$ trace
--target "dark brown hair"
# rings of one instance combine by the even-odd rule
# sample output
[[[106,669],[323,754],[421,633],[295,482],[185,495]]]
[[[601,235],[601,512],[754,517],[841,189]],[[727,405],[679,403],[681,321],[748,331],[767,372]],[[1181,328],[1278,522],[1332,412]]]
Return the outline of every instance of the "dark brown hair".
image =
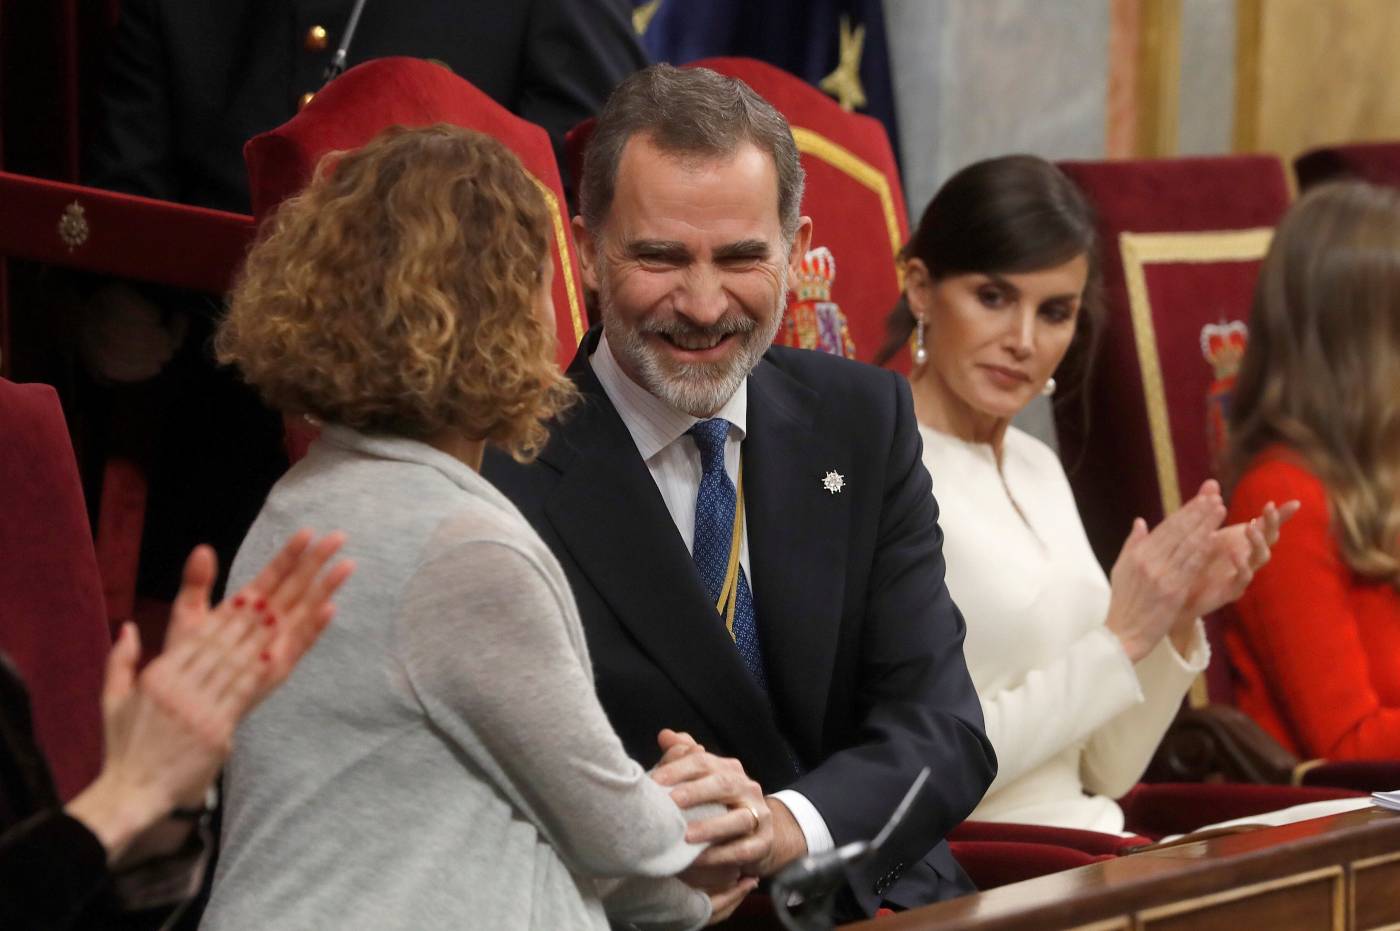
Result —
[[[1232,483],[1270,446],[1282,445],[1305,462],[1327,488],[1334,532],[1346,563],[1359,575],[1400,586],[1400,192],[1354,181],[1314,189],[1300,199],[1280,223],[1260,271],[1249,323],[1249,337],[1231,409],[1228,465]]]
[[[750,142],[774,159],[778,182],[778,211],[784,238],[790,242],[798,227],[805,176],[788,122],[774,107],[742,81],[704,68],[676,68],[668,64],[656,64],[629,75],[609,97],[586,148],[580,183],[580,213],[590,230],[602,230],[613,199],[618,169],[626,143],[635,135],[646,135],[659,150],[683,157],[724,157],[732,155],[742,143]]]
[[[1089,262],[1089,273],[1079,312],[1074,344],[1056,377],[1065,385],[1079,389],[1086,378],[1103,318],[1099,264],[1093,212],[1083,194],[1055,165],[1033,155],[1010,155],[976,162],[960,170],[945,182],[924,211],[915,233],[899,255],[901,261],[917,258],[924,263],[935,281],[954,275],[977,273],[1003,274],[1036,271],[1059,265],[1085,254]],[[889,361],[910,339],[916,322],[903,295],[886,319],[886,338],[876,357],[877,365]],[[1070,393],[1061,391],[1056,400]]]

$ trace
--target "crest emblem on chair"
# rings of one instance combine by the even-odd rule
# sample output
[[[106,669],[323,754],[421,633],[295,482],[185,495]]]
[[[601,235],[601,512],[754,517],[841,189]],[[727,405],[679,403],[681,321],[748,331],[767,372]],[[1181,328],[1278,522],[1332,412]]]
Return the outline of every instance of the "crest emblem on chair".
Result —
[[[1213,380],[1206,397],[1207,441],[1212,461],[1218,463],[1227,446],[1230,408],[1242,358],[1246,349],[1248,336],[1246,324],[1240,321],[1222,322],[1215,324],[1206,324],[1199,335],[1203,358],[1212,366]]]
[[[831,298],[836,269],[835,257],[827,247],[823,246],[806,252],[793,290],[796,298],[788,307],[775,342],[796,348],[812,349],[848,358],[855,358],[855,347],[845,315]]]

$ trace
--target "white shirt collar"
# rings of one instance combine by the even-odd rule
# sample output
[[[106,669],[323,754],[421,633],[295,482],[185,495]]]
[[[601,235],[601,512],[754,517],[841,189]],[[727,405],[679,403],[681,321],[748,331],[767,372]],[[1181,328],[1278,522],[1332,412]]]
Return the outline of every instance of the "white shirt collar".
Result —
[[[593,371],[630,433],[643,460],[649,460],[683,435],[700,419],[678,410],[634,382],[620,367],[611,351],[607,338],[604,333],[590,360]],[[747,378],[714,416],[728,420],[737,432],[739,441],[746,435]]]

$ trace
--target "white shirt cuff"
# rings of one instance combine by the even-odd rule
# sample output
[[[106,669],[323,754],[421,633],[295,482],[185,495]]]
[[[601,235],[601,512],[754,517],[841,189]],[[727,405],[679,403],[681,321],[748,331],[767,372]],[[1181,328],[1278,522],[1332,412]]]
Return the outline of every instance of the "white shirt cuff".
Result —
[[[797,822],[804,836],[809,855],[824,852],[834,848],[834,842],[824,819],[813,804],[802,793],[789,789],[773,793],[770,797],[783,803]]]

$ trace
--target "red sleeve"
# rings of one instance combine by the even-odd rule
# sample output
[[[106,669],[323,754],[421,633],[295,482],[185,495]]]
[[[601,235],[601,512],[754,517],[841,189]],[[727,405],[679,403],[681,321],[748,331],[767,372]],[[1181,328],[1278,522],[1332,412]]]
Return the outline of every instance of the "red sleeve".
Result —
[[[1283,527],[1269,563],[1261,569],[1236,605],[1240,624],[1280,712],[1305,755],[1339,759],[1400,757],[1400,708],[1383,706],[1372,683],[1370,664],[1348,596],[1355,580],[1330,532],[1330,515],[1323,483],[1302,468],[1289,462],[1273,461],[1256,466],[1247,473],[1232,496],[1229,522],[1248,520],[1260,513],[1267,501],[1301,500],[1302,510]]]

